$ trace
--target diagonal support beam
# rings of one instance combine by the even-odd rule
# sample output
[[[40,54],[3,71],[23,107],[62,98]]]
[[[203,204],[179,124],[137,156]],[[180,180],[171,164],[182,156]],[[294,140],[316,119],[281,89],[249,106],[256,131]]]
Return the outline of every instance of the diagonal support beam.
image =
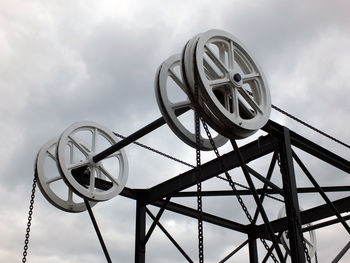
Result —
[[[191,169],[191,170],[155,186],[148,190],[145,196],[145,203],[151,203],[154,201],[162,199],[163,197],[170,196],[175,193],[183,190],[197,184],[197,174],[195,169]],[[224,155],[219,158],[217,158],[202,165],[201,182],[202,182],[224,172],[240,166],[240,162],[235,152],[232,151]],[[266,155],[273,151],[273,147],[272,143],[273,139],[269,136],[265,136],[253,142],[241,147],[240,150],[245,163],[249,163],[251,161]]]
[[[299,205],[298,200],[296,182],[293,162],[292,153],[291,143],[290,138],[290,133],[288,129],[284,127],[283,130],[283,136],[280,143],[279,147],[280,153],[280,166],[282,177],[285,203],[285,210],[287,218],[288,226],[288,231],[289,243],[291,254],[291,258],[292,262],[296,262],[300,263],[305,262],[305,258],[304,254],[303,243],[302,244],[303,238],[301,228],[301,222]]]
[[[291,144],[304,151],[320,159],[345,172],[350,174],[350,161],[347,160],[335,154],[324,148],[305,138],[290,130],[290,136]],[[280,137],[283,133],[284,126],[270,120],[268,122],[262,129],[270,134],[274,134]]]
[[[187,260],[188,262],[193,263],[192,259],[187,255],[187,254],[176,241],[170,234],[163,226],[157,219],[156,221],[156,217],[152,214],[150,210],[146,208],[146,211],[147,213],[154,221],[162,231],[174,245],[179,251]]]

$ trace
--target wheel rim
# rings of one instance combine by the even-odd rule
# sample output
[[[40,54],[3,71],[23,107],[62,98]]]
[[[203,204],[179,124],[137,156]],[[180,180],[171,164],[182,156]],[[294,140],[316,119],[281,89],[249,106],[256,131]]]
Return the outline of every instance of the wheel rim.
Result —
[[[208,107],[205,103],[200,89],[198,87],[199,99],[197,102],[194,101],[195,97],[195,88],[196,82],[194,72],[194,60],[193,58],[196,45],[201,34],[198,34],[191,39],[185,46],[182,53],[181,66],[181,71],[183,80],[186,84],[185,86],[187,89],[189,96],[193,103],[197,103],[200,114],[209,125],[220,134],[224,134],[225,127],[221,121],[214,114]]]
[[[35,170],[35,175],[37,179],[38,185],[41,191],[44,196],[51,204],[60,209],[67,212],[82,212],[87,209],[83,200],[77,202],[76,199],[81,199],[80,197],[76,197],[72,190],[64,181],[61,175],[58,170],[54,168],[50,169],[50,174],[47,173],[49,167],[55,167],[57,162],[56,150],[58,137],[46,143],[39,151],[36,159]],[[53,184],[56,184],[59,183],[61,187],[60,189],[53,187]],[[62,195],[62,188],[66,194],[66,200]],[[89,205],[93,206],[97,203],[91,201]]]
[[[78,122],[67,128],[62,134],[59,139],[57,149],[58,165],[61,172],[68,185],[72,188],[75,193],[85,198],[95,201],[103,201],[108,200],[119,194],[125,186],[128,176],[128,164],[125,152],[123,148],[97,163],[93,163],[93,157],[103,150],[115,144],[118,140],[114,134],[103,126],[93,122]],[[86,185],[81,184],[72,174],[72,170],[82,167],[86,167],[88,172],[83,174],[87,181]],[[68,164],[67,159],[69,158],[67,151],[70,141],[73,146],[73,151],[76,155],[72,164]],[[102,190],[95,187],[95,182],[100,179],[109,182],[109,188]],[[85,147],[80,146],[84,142]]]
[[[175,114],[176,111],[184,108],[191,108],[192,112],[193,107],[188,95],[188,90],[181,76],[175,73],[175,69],[179,69],[181,67],[180,62],[181,58],[180,54],[172,56],[162,63],[157,73],[155,83],[156,99],[161,112],[168,125],[177,136],[188,145],[195,148],[196,146],[196,138],[195,133],[186,128],[185,126]],[[168,91],[169,87],[169,79],[172,79],[175,86],[170,87],[172,88],[180,89],[187,95],[179,101],[173,102]],[[201,144],[200,145],[201,150],[212,150],[212,146],[209,139],[207,139],[201,136],[200,139]],[[228,139],[218,134],[213,139],[218,148],[227,142]]]

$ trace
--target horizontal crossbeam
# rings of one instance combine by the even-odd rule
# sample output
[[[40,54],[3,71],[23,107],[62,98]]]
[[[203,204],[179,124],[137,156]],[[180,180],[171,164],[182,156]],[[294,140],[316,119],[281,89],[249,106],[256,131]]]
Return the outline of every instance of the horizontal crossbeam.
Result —
[[[300,212],[301,219],[302,225],[307,224],[323,219],[334,216],[332,209],[326,204],[309,209]],[[340,213],[349,212],[350,210],[350,197],[346,197],[332,202],[337,209]],[[286,231],[288,227],[287,224],[287,218],[286,217],[279,219],[269,222],[274,232],[277,233],[282,231]],[[267,240],[269,236],[265,228],[264,223],[256,227],[255,231],[258,237],[267,238]]]

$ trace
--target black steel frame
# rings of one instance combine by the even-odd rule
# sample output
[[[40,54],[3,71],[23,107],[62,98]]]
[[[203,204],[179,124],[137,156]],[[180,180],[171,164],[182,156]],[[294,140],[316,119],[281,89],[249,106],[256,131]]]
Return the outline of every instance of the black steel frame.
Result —
[[[350,216],[342,216],[342,213],[350,211],[350,196],[333,201],[328,198],[326,193],[333,192],[350,192],[350,186],[332,186],[320,187],[314,178],[293,149],[295,147],[337,168],[346,173],[350,174],[350,162],[288,129],[270,120],[263,129],[267,134],[254,141],[239,148],[233,140],[234,150],[220,157],[203,164],[200,179],[203,182],[227,171],[240,167],[248,181],[249,189],[233,191],[203,191],[202,196],[252,195],[258,207],[254,215],[253,223],[248,225],[226,219],[202,211],[202,220],[209,223],[247,235],[247,239],[221,261],[225,262],[244,246],[249,245],[249,262],[266,262],[272,252],[278,255],[279,262],[285,262],[286,256],[281,254],[280,245],[280,237],[284,231],[288,231],[290,243],[290,261],[301,263],[306,261],[301,233],[339,223],[343,225],[346,231],[350,234],[350,229],[346,221],[350,219]],[[197,196],[197,192],[183,191],[197,184],[197,169],[192,169],[148,189],[131,189],[126,187],[122,192],[122,196],[136,200],[135,263],[144,263],[146,259],[146,245],[152,234],[155,227],[159,227],[184,257],[186,261],[192,262],[196,261],[188,256],[185,251],[167,231],[159,221],[165,209],[182,215],[198,219],[198,211],[189,207],[170,201],[173,197]],[[263,224],[256,223],[259,214],[264,216],[265,212],[262,203],[265,197],[273,194],[279,194],[283,199],[286,210],[286,217],[271,221],[266,217]],[[326,203],[300,212],[298,201],[298,193],[319,193]],[[249,162],[262,158],[272,152],[272,158],[267,176],[263,176],[248,166]],[[136,132],[119,143],[114,150],[123,147],[138,138],[165,123],[160,119],[142,129],[140,133]],[[297,188],[296,184],[294,164],[299,166],[313,185],[313,187]],[[273,241],[271,246],[264,258],[259,258],[256,240],[260,238]],[[270,181],[273,169],[278,161],[280,165],[283,187],[279,188]],[[350,242],[334,257],[334,263],[338,261],[350,247]],[[256,189],[251,181],[252,176],[265,183],[262,188]],[[315,222],[322,219],[326,219],[332,216],[336,217],[323,222],[302,228],[303,225]],[[107,182],[97,180],[96,186],[102,188],[108,188]],[[146,227],[146,214],[154,221],[147,231]],[[146,206],[155,206],[160,208],[156,216]]]

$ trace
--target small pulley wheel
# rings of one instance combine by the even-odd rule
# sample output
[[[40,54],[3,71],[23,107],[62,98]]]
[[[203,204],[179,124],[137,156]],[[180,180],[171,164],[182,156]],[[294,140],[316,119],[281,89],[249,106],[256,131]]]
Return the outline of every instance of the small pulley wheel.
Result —
[[[191,147],[196,148],[196,137],[195,132],[186,128],[177,115],[176,112],[180,110],[189,109],[193,112],[193,106],[187,95],[186,87],[181,75],[177,74],[180,70],[180,63],[181,57],[179,53],[170,57],[162,63],[157,72],[155,80],[155,92],[158,105],[164,119],[172,130],[180,139]],[[211,150],[213,149],[209,139],[200,136],[200,150]],[[216,147],[220,147],[226,143],[228,139],[219,134],[213,138]],[[168,89],[176,89],[176,91],[182,91],[182,99],[176,98],[176,92],[172,92]],[[172,80],[173,85],[168,84]]]
[[[60,209],[64,211],[73,213],[82,212],[86,210],[85,202],[80,197],[75,195],[70,187],[67,186],[57,168],[56,164],[57,160],[56,156],[57,138],[55,138],[46,143],[39,151],[36,158],[35,169],[35,174],[38,184],[39,188],[44,196],[51,204]],[[89,205],[93,206],[97,203],[91,201]],[[70,163],[73,160],[69,160]]]
[[[314,230],[312,230],[303,234],[303,239],[308,249],[308,251],[310,258],[314,258],[316,254],[316,249],[317,245],[316,234]],[[290,256],[291,254],[291,253],[289,241],[288,231],[284,231],[282,234],[281,238],[281,242],[286,251]],[[284,205],[280,210],[278,216],[278,218],[282,218],[286,216],[286,213]],[[306,224],[307,227],[312,226],[312,224]],[[301,211],[303,211],[302,208]]]
[[[223,131],[223,134],[227,134],[234,138],[244,138],[254,133],[265,125],[269,118],[271,109],[271,101],[269,89],[265,78],[262,71],[247,50],[240,41],[230,34],[224,31],[218,30],[210,30],[201,34],[196,42],[193,56],[188,62],[193,69],[194,78],[197,82],[204,102],[219,121],[218,126],[222,123],[228,128]]]
[[[96,163],[92,160],[94,156],[118,142],[117,137],[110,131],[104,127],[94,122],[83,121],[75,123],[66,129],[59,138],[57,149],[58,167],[67,184],[72,188],[74,192],[84,198],[94,201],[106,201],[118,195],[123,189],[127,181],[128,175],[128,164],[125,150],[121,149],[102,160]]]

